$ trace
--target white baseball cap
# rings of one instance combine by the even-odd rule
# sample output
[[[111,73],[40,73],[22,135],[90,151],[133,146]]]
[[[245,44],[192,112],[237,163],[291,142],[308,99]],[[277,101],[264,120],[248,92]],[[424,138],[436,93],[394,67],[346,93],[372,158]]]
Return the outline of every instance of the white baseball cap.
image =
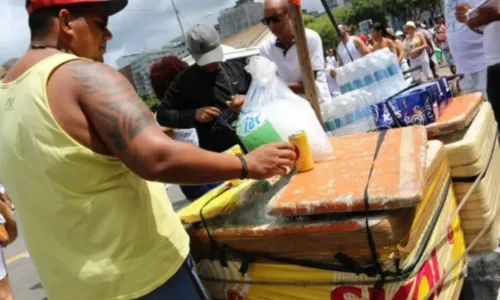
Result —
[[[411,21],[409,21],[405,24],[404,28],[406,29],[410,27],[415,29],[417,28],[415,22]]]

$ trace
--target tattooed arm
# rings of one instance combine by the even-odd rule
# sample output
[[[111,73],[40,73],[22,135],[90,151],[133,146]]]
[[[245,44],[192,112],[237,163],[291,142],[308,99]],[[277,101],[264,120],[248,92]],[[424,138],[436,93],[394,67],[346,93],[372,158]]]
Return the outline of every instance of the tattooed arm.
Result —
[[[198,184],[222,181],[241,177],[242,165],[237,157],[205,151],[186,143],[176,142],[165,135],[155,121],[151,112],[138,96],[128,81],[118,72],[103,64],[85,61],[74,61],[65,65],[64,69],[70,72],[75,95],[81,108],[111,152],[124,162],[127,166],[137,174],[147,180],[183,184]],[[284,143],[264,147],[246,156],[250,177],[258,179],[285,173],[285,167],[292,168],[295,157],[293,146]]]

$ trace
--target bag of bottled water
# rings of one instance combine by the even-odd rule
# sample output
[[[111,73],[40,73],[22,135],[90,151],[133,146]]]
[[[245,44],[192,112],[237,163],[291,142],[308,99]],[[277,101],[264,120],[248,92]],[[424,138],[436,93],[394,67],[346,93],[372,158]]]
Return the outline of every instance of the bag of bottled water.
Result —
[[[374,100],[373,95],[363,90],[357,90],[337,97],[330,102],[323,105],[324,113],[324,130],[331,136],[341,136],[357,134],[370,131],[376,128],[375,122],[373,116],[371,104]]]

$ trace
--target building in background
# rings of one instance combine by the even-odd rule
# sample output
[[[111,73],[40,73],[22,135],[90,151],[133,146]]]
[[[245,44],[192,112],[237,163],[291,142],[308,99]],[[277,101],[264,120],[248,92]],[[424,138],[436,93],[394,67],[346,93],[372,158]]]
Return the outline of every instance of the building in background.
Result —
[[[151,65],[166,56],[172,55],[171,49],[167,48],[163,48],[161,49],[153,49],[144,51],[140,53],[137,57],[131,64],[132,73],[136,88],[138,92],[150,95],[154,94],[149,78]]]
[[[260,22],[262,18],[263,3],[256,3],[252,0],[239,0],[236,2],[236,6],[221,11],[218,19],[219,23],[221,40],[225,38],[238,33],[243,30],[252,26]]]
[[[129,65],[119,69],[119,71],[132,85],[137,92],[137,86],[136,88],[135,82],[133,76],[133,71],[131,65]]]
[[[238,49],[245,48],[258,47],[272,35],[270,31],[266,26],[261,23],[259,23],[247,28],[236,34],[229,36],[222,40],[222,44],[228,46]]]
[[[151,65],[166,56],[174,55],[180,58],[184,58],[189,55],[189,54],[184,38],[180,37],[179,38],[172,40],[169,45],[165,46],[160,49],[152,49],[146,50],[140,53],[123,56],[116,61],[120,72],[130,81],[138,92],[150,95],[154,94],[149,78]]]
[[[132,55],[127,55],[120,58],[117,61],[118,68],[121,69],[131,65],[134,61],[138,58],[139,54],[130,54]]]

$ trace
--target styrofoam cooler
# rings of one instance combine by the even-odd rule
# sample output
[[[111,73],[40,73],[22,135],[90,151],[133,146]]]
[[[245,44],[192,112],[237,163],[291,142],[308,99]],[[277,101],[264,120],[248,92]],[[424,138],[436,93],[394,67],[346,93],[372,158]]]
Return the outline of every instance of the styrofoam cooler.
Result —
[[[482,103],[479,111],[468,128],[438,137],[445,145],[454,183],[454,187],[458,202],[461,202],[476,180],[481,180],[465,204],[460,214],[462,221],[466,244],[470,244],[483,228],[493,222],[493,226],[474,248],[472,252],[487,252],[492,251],[498,246],[500,238],[500,150],[498,142],[497,125],[490,103]],[[478,178],[484,170],[486,170],[483,176]]]
[[[428,136],[432,138],[452,133],[466,128],[469,126],[476,115],[483,101],[483,97],[482,93],[472,93],[453,98],[450,100],[448,105],[442,114],[435,123],[427,125]]]
[[[213,299],[350,299],[354,294],[356,299],[373,299],[372,291],[380,277],[368,276],[354,267],[356,263],[370,263],[372,258],[366,238],[366,223],[372,229],[381,266],[386,272],[404,272],[405,276],[389,276],[374,299],[424,299],[431,288],[436,285],[445,273],[451,273],[437,293],[440,300],[458,300],[463,278],[460,271],[467,262],[460,257],[464,254],[465,247],[459,218],[455,217],[450,225],[450,218],[456,209],[456,203],[450,181],[450,172],[443,144],[437,140],[427,143],[423,164],[425,170],[424,183],[425,187],[424,198],[416,207],[403,209],[391,209],[381,214],[372,215],[365,224],[364,217],[351,218],[344,214],[344,221],[339,221],[329,214],[320,219],[304,219],[297,221],[274,219],[243,218],[248,212],[235,213],[218,223],[208,224],[208,227],[191,228],[192,253],[198,260],[198,273]],[[222,263],[218,255],[214,261],[209,252],[210,240],[229,249],[224,257],[227,261]],[[342,265],[335,255],[341,252],[353,259],[354,265]],[[266,255],[286,260],[280,261],[267,260]],[[322,268],[320,264],[333,264],[334,269]],[[306,261],[315,262],[318,267],[303,265]],[[355,164],[350,167],[353,172],[358,171]],[[257,205],[246,209],[257,209]]]

